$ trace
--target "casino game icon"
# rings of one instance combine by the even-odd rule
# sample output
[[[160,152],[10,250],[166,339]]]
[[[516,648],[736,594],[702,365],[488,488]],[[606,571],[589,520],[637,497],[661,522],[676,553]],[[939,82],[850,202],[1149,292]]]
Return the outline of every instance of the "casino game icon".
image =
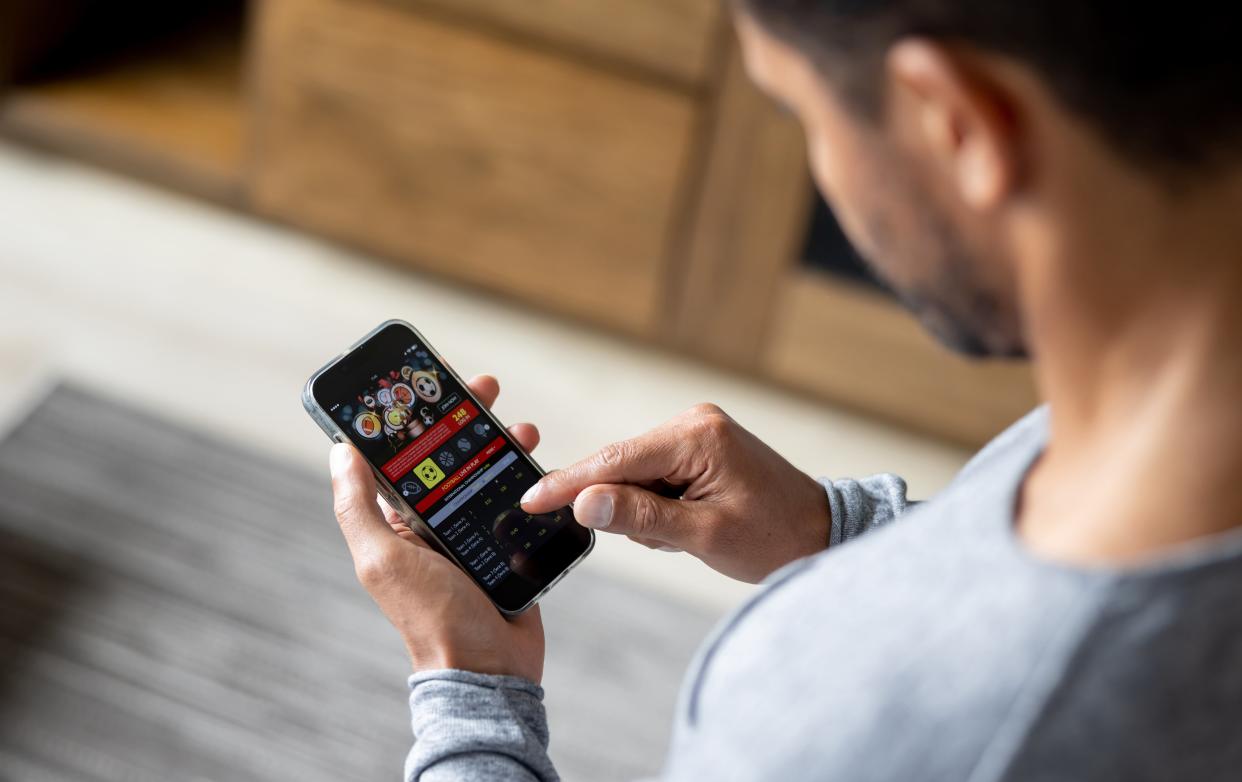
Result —
[[[394,405],[385,409],[384,414],[384,419],[387,424],[395,429],[400,429],[406,426],[412,416],[412,412],[409,407],[402,405]]]
[[[409,385],[402,383],[396,383],[391,390],[391,397],[394,404],[399,404],[407,406],[412,406],[415,402],[415,396],[414,392]]]
[[[442,392],[440,382],[431,372],[423,371],[416,371],[412,377],[414,390],[418,397],[426,402],[435,402],[439,400]]]
[[[375,413],[369,410],[360,413],[354,420],[353,425],[356,432],[361,436],[367,439],[378,439],[383,433],[383,425],[379,416]]]

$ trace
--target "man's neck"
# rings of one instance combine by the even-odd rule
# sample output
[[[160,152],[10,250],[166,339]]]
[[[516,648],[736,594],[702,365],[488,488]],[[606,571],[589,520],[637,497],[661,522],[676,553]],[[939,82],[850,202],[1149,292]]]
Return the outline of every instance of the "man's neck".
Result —
[[[1024,280],[1029,329],[1041,393],[1052,409],[1050,445],[1024,486],[1019,528],[1025,543],[1041,555],[1084,564],[1122,564],[1147,559],[1187,541],[1242,526],[1242,248],[1233,226],[1242,203],[1242,183],[1232,183],[1216,193],[1162,206],[1163,193],[1152,191],[1133,192],[1098,211],[1092,237],[1073,237],[1081,263],[1049,262]]]

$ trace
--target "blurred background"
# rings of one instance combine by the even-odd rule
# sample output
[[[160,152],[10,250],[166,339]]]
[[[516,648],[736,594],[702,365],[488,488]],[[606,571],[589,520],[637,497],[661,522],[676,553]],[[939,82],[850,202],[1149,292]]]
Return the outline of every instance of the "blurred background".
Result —
[[[864,271],[808,179],[800,130],[746,83],[727,15],[717,0],[124,0],[6,0],[0,7],[0,726],[0,779],[393,779],[408,743],[401,644],[357,586],[327,505],[326,440],[299,407],[306,376],[382,319],[399,316],[417,325],[463,373],[490,372],[502,379],[498,416],[542,427],[541,463],[557,467],[705,401],[715,401],[807,472],[832,478],[895,471],[923,498],[943,487],[975,447],[1034,404],[1025,367],[970,365],[938,349]],[[659,769],[680,677],[703,634],[751,591],[690,560],[604,537],[588,562],[547,599],[548,696],[554,755],[568,779],[626,779]]]

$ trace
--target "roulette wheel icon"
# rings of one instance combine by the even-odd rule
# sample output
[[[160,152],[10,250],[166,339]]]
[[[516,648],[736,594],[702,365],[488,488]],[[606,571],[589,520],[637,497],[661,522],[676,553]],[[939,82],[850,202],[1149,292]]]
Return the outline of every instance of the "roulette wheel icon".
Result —
[[[388,388],[380,388],[376,395],[376,400],[380,406],[385,407],[392,405],[393,401],[393,396],[392,391]]]
[[[383,414],[385,423],[394,429],[402,429],[409,423],[412,417],[412,412],[410,408],[402,405],[394,405],[386,408]]]
[[[419,398],[426,402],[435,402],[439,400],[442,392],[440,383],[436,376],[430,372],[424,371],[418,371],[412,374],[413,387],[415,392]]]
[[[471,442],[468,438],[462,437],[457,440],[455,444],[458,449],[463,453],[465,453],[469,451],[471,447]]]
[[[415,402],[416,397],[414,391],[409,385],[402,383],[397,383],[392,387],[391,392],[392,403],[407,406],[412,406]]]
[[[353,426],[355,430],[358,434],[366,439],[378,439],[383,433],[383,424],[379,416],[375,413],[369,410],[361,413],[354,419]]]

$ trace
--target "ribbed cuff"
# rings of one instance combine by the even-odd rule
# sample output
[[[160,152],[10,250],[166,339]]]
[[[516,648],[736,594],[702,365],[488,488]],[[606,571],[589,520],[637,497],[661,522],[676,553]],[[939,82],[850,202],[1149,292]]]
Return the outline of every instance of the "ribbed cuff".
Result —
[[[411,721],[415,742],[406,762],[406,780],[416,780],[426,770],[440,763],[461,763],[463,778],[471,778],[469,765],[484,762],[494,768],[497,762],[511,763],[516,776],[527,775],[539,780],[556,780],[557,776],[546,753],[549,737],[545,711],[542,703],[543,689],[531,681],[518,677],[488,675],[459,670],[446,669],[420,672],[409,677]]]

